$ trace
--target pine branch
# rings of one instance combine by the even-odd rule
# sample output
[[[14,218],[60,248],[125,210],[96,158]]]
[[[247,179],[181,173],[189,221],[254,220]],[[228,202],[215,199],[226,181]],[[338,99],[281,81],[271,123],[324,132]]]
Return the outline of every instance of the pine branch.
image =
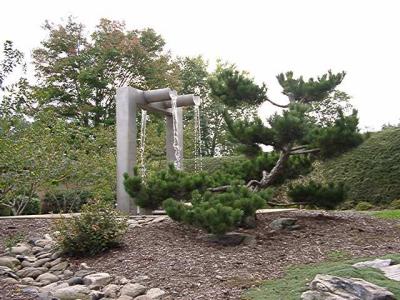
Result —
[[[268,98],[266,98],[266,102],[267,101],[274,105],[275,106],[282,108],[288,108],[289,106],[289,104],[284,104],[286,105],[280,104],[279,104],[273,101]]]

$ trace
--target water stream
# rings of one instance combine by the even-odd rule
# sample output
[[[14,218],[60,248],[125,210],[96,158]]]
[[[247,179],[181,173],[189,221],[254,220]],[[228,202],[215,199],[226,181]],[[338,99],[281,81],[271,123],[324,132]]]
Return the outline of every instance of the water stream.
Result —
[[[182,152],[180,148],[179,139],[178,125],[179,120],[178,117],[177,100],[177,96],[175,95],[171,95],[171,108],[173,119],[173,146],[176,160],[174,162],[176,169],[181,170],[181,161],[182,159],[181,154]]]
[[[145,147],[146,139],[145,141],[146,133],[147,115],[147,111],[143,109],[141,111],[141,120],[140,139],[139,151],[140,153],[140,175],[142,179],[143,183],[145,181],[146,177],[146,169],[144,153],[145,151]]]
[[[203,169],[202,162],[202,143],[201,134],[200,113],[200,109],[199,105],[195,105],[194,108],[195,135],[195,154],[194,152],[195,160],[195,171],[198,172],[198,171]]]

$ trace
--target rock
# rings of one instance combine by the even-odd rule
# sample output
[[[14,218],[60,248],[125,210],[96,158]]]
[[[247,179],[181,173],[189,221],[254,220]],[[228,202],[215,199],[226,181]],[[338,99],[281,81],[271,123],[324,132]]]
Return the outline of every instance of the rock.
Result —
[[[390,259],[374,259],[376,260],[360,262],[355,264],[353,264],[353,267],[360,269],[365,268],[375,268],[380,269],[380,268],[389,266],[392,264],[392,260]]]
[[[61,300],[74,300],[78,299],[83,300],[91,300],[90,298],[91,291],[87,286],[81,285],[73,285],[75,286],[70,286],[62,288],[57,289],[53,292],[52,293],[53,296],[60,299]]]
[[[280,218],[271,222],[269,225],[272,229],[276,230],[289,229],[293,229],[293,226],[296,224],[297,220],[298,219],[290,218]]]
[[[49,261],[46,265],[46,267],[50,268],[62,262],[63,261],[62,258],[58,258],[53,261],[52,262],[50,257],[49,259]]]
[[[9,277],[5,278],[3,278],[2,277],[1,282],[9,284],[17,284],[20,282],[17,279]]]
[[[146,295],[142,295],[140,296],[139,296],[133,299],[136,300],[150,300],[154,299]]]
[[[130,279],[129,281],[126,277],[122,276],[116,276],[115,281],[116,284],[123,285],[127,285],[125,284],[130,283]],[[140,279],[144,279],[142,278],[147,277],[143,280],[146,280],[150,278],[147,276],[137,276],[132,280],[134,283],[142,281]],[[138,279],[140,280],[135,281],[136,278],[140,278]]]
[[[30,287],[26,287],[21,290],[24,293],[32,295],[38,295],[39,291],[39,289],[40,288],[36,287],[28,286]]]
[[[55,282],[59,280],[59,277],[51,273],[47,272],[48,273],[44,273],[38,276],[36,280],[39,281],[48,281],[50,283]]]
[[[40,267],[47,263],[48,262],[52,261],[51,260],[50,258],[42,258],[44,259],[39,259],[32,264],[33,267]]]
[[[344,278],[328,275],[324,275],[318,274],[310,284],[310,290],[301,295],[301,300],[346,300],[344,299],[355,300],[359,299],[366,300],[395,300],[394,296],[391,292],[384,288],[373,284],[362,279],[356,278]]]
[[[121,295],[125,295],[129,296],[133,298],[143,294],[145,293],[146,289],[143,285],[136,283],[129,283],[122,287],[121,291]]]
[[[38,259],[49,258],[51,258],[52,254],[51,252],[43,251],[41,252],[40,252],[37,254],[36,255]]]
[[[84,284],[88,286],[90,286],[90,288],[103,287],[108,284],[112,281],[112,278],[110,274],[106,273],[96,273],[85,276],[83,279]]]
[[[64,276],[68,277],[72,277],[74,275],[73,271],[66,269],[63,273]]]
[[[103,292],[106,297],[114,298],[118,297],[119,292],[120,288],[118,285],[114,284],[110,284],[106,286],[105,286],[103,290]]]
[[[48,245],[50,244],[54,244],[54,242],[50,240],[46,239],[41,239],[37,240],[34,242],[35,246],[41,247],[43,248]]]
[[[31,247],[33,248],[31,249],[33,254],[35,255],[44,250],[43,249],[42,247],[33,246],[35,247]]]
[[[52,237],[51,238],[50,234],[46,233],[44,236],[45,239],[50,241],[54,241]]]
[[[56,265],[55,265],[50,268],[50,271],[64,271],[68,266],[68,262],[65,261],[60,263]]]
[[[104,293],[99,291],[92,291],[90,294],[90,299],[93,300],[97,300],[104,299]]]
[[[17,258],[9,256],[4,256],[0,257],[0,266],[4,266],[13,269],[18,266],[20,265],[20,261]]]
[[[151,299],[160,299],[165,293],[166,292],[158,288],[151,288],[151,289],[147,291],[146,296],[147,296]]]
[[[236,246],[243,243],[245,240],[247,245],[250,245],[255,243],[256,242],[254,237],[247,234],[241,233],[232,232],[226,234],[222,236],[208,235],[207,238],[208,241],[214,243],[219,244],[225,246]]]
[[[117,297],[117,300],[132,300],[133,298],[129,296],[125,295],[121,295],[118,299]]]
[[[398,264],[396,265],[394,265],[380,268],[381,271],[383,271],[385,276],[390,279],[396,281],[400,281],[400,265]]]
[[[88,263],[81,263],[80,266],[81,269],[92,269],[86,264]]]
[[[94,274],[96,272],[93,270],[77,270],[79,271],[75,272],[75,276],[79,277],[83,277],[90,274]]]
[[[26,277],[21,279],[21,284],[28,285],[32,285],[35,280],[33,278],[29,277]]]
[[[153,219],[153,220],[149,222],[151,224],[158,223],[162,222],[168,218],[167,216],[160,216]]]
[[[57,259],[62,255],[62,251],[60,250],[55,252],[51,255],[51,259],[53,260]]]
[[[80,285],[84,284],[84,282],[82,278],[83,277],[74,277],[70,278],[67,282],[70,286],[75,285]]]
[[[42,287],[41,290],[42,292],[53,291],[57,289],[59,289],[64,288],[69,286],[68,283],[64,282],[56,282],[52,283]]]
[[[16,272],[17,275],[22,278],[23,277],[31,277],[35,279],[40,275],[46,272],[47,272],[47,268],[41,267],[37,268],[31,267],[27,267]]]
[[[22,261],[34,262],[38,259],[34,256],[18,255],[16,255],[16,257],[19,261],[24,262]]]
[[[13,270],[9,268],[4,266],[0,266],[0,275],[1,275],[13,278],[18,280],[19,278],[14,272]]]
[[[23,261],[22,261],[21,265],[23,268],[30,267],[35,267],[32,265],[34,264],[26,260],[25,260]]]
[[[31,253],[31,248],[28,244],[24,243],[18,243],[16,246],[12,247],[11,248],[10,253],[16,255],[26,255]]]

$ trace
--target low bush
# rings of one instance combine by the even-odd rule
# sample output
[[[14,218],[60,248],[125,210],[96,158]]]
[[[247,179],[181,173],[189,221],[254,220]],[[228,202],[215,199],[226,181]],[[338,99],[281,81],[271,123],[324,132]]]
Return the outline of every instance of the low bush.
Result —
[[[360,202],[356,205],[355,210],[360,211],[365,211],[370,210],[374,208],[374,205],[368,202],[367,202],[364,201]]]
[[[346,189],[343,183],[336,184],[334,183],[323,184],[311,181],[305,184],[289,185],[288,196],[295,202],[301,203],[305,203],[318,208],[327,209],[334,209],[341,203],[346,199]]]
[[[92,194],[88,191],[74,190],[57,190],[59,191],[45,193],[46,194],[42,202],[42,213],[70,213],[79,212],[82,206],[87,203],[92,198]]]
[[[40,199],[36,198],[31,198],[27,203],[23,211],[22,210],[22,215],[36,215],[41,213],[41,203]]]
[[[400,199],[395,199],[397,200],[394,200],[391,202],[389,207],[392,209],[400,209]]]
[[[254,221],[256,210],[265,207],[267,200],[271,198],[272,193],[271,190],[265,190],[257,193],[251,191],[245,187],[241,186],[234,186],[226,192],[222,193],[215,193],[207,192],[202,195],[197,192],[193,192],[192,197],[192,205],[190,206],[171,198],[164,201],[163,205],[166,212],[173,220],[201,228],[210,233],[220,236],[240,226],[247,226]]]
[[[61,249],[65,254],[73,256],[89,256],[94,255],[116,246],[121,242],[121,239],[128,226],[126,217],[122,216],[119,212],[115,210],[111,204],[98,201],[92,204],[85,204],[82,208],[81,215],[71,218],[61,218],[55,222],[55,228],[59,233],[57,236],[58,243]]]

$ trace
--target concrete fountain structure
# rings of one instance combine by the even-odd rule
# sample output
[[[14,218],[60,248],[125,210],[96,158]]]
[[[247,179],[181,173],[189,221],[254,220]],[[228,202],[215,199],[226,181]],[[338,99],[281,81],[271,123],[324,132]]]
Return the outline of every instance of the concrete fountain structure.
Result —
[[[117,90],[116,99],[117,156],[117,207],[119,210],[132,215],[143,214],[149,214],[150,212],[137,207],[133,199],[127,193],[124,188],[123,181],[123,174],[127,173],[131,176],[137,160],[137,124],[136,120],[139,109],[143,109],[149,112],[153,112],[163,114],[166,119],[166,151],[167,161],[173,162],[178,169],[182,169],[183,147],[183,107],[200,105],[200,97],[192,94],[186,95],[177,95],[177,92],[168,88],[154,90],[144,91],[129,87],[122,87]]]

